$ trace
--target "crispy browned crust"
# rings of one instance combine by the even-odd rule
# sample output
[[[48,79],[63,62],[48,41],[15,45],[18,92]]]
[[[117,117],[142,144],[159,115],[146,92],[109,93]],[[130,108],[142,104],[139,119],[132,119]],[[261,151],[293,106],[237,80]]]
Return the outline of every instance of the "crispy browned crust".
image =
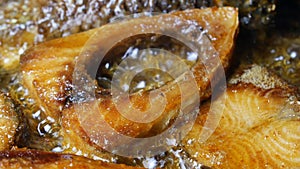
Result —
[[[10,149],[14,142],[15,136],[19,123],[19,119],[18,119],[16,111],[14,110],[14,106],[10,98],[1,92],[0,93],[0,141],[0,151]]]
[[[0,167],[3,168],[19,169],[34,168],[45,168],[49,169],[66,168],[64,167],[75,169],[90,169],[95,168],[100,169],[104,169],[108,168],[113,169],[133,169],[138,167],[132,167],[121,164],[116,164],[93,160],[87,158],[74,155],[54,153],[49,152],[45,152],[33,150],[16,150],[12,151],[4,151],[0,152]]]
[[[70,89],[69,87],[72,82],[72,77],[74,62],[74,58],[79,54],[87,40],[99,29],[109,31],[113,35],[119,33],[118,25],[128,26],[145,22],[151,22],[151,19],[138,19],[127,22],[123,22],[110,25],[105,25],[97,29],[59,39],[46,42],[28,50],[21,58],[22,80],[25,87],[29,89],[30,96],[36,100],[36,103],[44,108],[47,115],[59,119],[62,113],[63,117],[62,121],[63,129],[60,134],[64,137],[64,144],[71,144],[71,146],[79,146],[81,150],[86,152],[95,153],[95,148],[80,143],[84,143],[89,139],[84,133],[76,116],[74,107],[65,109],[65,102]],[[162,17],[167,17],[170,15],[176,15],[181,18],[195,21],[207,31],[213,45],[219,55],[221,63],[212,68],[210,73],[205,73],[205,67],[200,63],[196,64],[192,69],[195,79],[197,83],[200,97],[204,96],[209,85],[209,81],[202,80],[213,78],[219,69],[228,67],[230,57],[233,47],[238,25],[238,14],[237,9],[228,7],[222,8],[213,8],[189,10],[165,15]],[[110,99],[102,98],[87,105],[87,107],[98,107],[106,122],[110,124],[116,131],[129,136],[135,137],[151,135],[152,129],[163,130],[172,118],[176,115],[181,99],[179,88],[176,84],[171,83],[162,87],[168,102],[162,115],[154,121],[146,124],[133,122],[121,116]],[[144,93],[131,95],[131,102],[136,106],[142,109],[148,108],[149,104],[148,100],[143,98],[147,98],[149,93],[145,92]],[[189,93],[189,81],[188,77],[187,80],[182,82],[187,95],[192,95],[196,93]],[[86,118],[91,120],[90,125],[98,122],[91,118]],[[98,46],[106,44],[100,41]],[[64,151],[74,153],[67,149]]]

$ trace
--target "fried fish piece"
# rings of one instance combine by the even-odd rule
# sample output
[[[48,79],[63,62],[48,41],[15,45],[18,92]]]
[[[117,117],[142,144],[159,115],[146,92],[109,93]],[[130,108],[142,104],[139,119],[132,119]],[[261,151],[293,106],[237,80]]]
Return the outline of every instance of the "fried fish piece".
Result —
[[[52,169],[61,168],[66,168],[83,169],[81,168],[90,169],[108,169],[106,168],[115,169],[133,169],[139,167],[132,167],[120,164],[116,164],[108,163],[100,161],[92,160],[87,158],[74,155],[54,153],[49,152],[45,152],[33,150],[15,150],[11,151],[0,151],[0,167],[3,168],[17,169],[42,168]]]
[[[152,24],[152,21],[157,24],[157,18],[161,17],[176,16],[180,18],[193,21],[203,27],[211,41],[219,56],[221,64],[212,65],[211,72],[205,73],[203,64],[198,61],[192,69],[197,83],[199,94],[201,96],[207,95],[207,89],[211,83],[206,80],[214,77],[219,78],[215,75],[221,67],[227,68],[233,47],[238,25],[238,13],[235,8],[227,7],[223,8],[211,8],[190,10],[147,18],[131,20],[110,25],[105,25],[97,29],[77,34],[64,38],[54,40],[43,43],[27,51],[21,58],[21,64],[22,76],[21,83],[25,89],[26,98],[30,98],[31,102],[22,107],[23,112],[29,121],[29,129],[26,134],[26,139],[22,140],[25,146],[42,149],[55,151],[59,146],[61,151],[72,153],[81,152],[86,154],[91,158],[93,154],[102,155],[96,152],[102,148],[97,147],[90,139],[78,120],[77,113],[73,106],[66,105],[67,99],[71,97],[72,81],[72,75],[74,68],[75,57],[79,55],[85,44],[92,35],[99,30],[105,32],[112,36],[121,33],[118,28],[120,27],[127,30],[140,23]],[[98,107],[108,123],[112,123],[113,128],[123,134],[133,137],[144,136],[151,133],[152,129],[155,127],[163,130],[172,118],[176,115],[180,99],[178,99],[179,94],[178,87],[171,82],[161,88],[165,90],[168,103],[162,117],[151,123],[139,123],[133,122],[121,116],[116,110],[111,98],[104,97],[90,103],[85,107]],[[131,101],[136,105],[142,106],[142,110],[150,106],[148,101],[140,98],[145,98],[150,94],[146,92],[140,94],[136,93],[131,95]],[[187,96],[195,94],[188,92],[189,84],[188,79],[182,81],[184,85]],[[99,47],[104,46],[106,41],[102,39],[102,41],[98,42]],[[24,96],[22,93],[17,93],[16,99]],[[93,120],[96,118],[87,117],[87,119]],[[91,120],[89,124],[94,124]]]
[[[0,151],[10,149],[11,147],[14,143],[15,137],[17,130],[19,122],[19,120],[13,104],[10,98],[4,94],[5,93],[0,92],[0,138]]]
[[[210,7],[217,6],[217,7],[230,6],[239,8],[240,18],[240,23],[248,28],[261,29],[261,25],[269,25],[279,5],[274,1],[261,0],[259,1],[247,1],[227,0],[223,1],[217,0],[210,0],[192,1],[188,0],[172,1],[127,0],[85,0],[77,2],[60,0],[27,0],[9,1],[5,0],[0,3],[0,14],[1,18],[0,23],[0,56],[5,62],[0,61],[0,78],[3,86],[7,85],[11,77],[11,74],[18,70],[20,57],[23,52],[34,45],[51,39],[64,37],[73,34],[89,30],[106,24],[112,21],[114,17],[118,17],[143,12],[151,12],[166,13],[189,9]]]
[[[189,134],[182,143],[188,153],[194,158],[205,165],[215,168],[295,168],[300,167],[300,150],[300,134],[299,130],[300,122],[300,104],[296,97],[297,93],[295,89],[284,82],[274,75],[269,73],[266,69],[255,65],[236,77],[232,78],[226,92],[216,100],[203,105],[193,128]],[[210,134],[210,138],[205,136]],[[215,125],[216,129],[212,131]]]

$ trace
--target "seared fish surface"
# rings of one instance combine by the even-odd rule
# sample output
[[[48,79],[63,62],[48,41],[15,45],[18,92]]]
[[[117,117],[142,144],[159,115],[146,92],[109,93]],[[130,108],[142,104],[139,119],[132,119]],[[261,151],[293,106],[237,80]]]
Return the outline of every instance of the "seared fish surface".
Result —
[[[16,150],[12,151],[4,151],[0,152],[0,168],[21,169],[34,168],[41,169],[45,168],[50,169],[65,168],[67,167],[73,169],[108,169],[106,168],[115,169],[133,169],[138,167],[132,167],[120,164],[115,164],[92,160],[87,158],[74,155],[45,152],[38,151],[34,150]]]
[[[15,108],[13,104],[11,99],[7,96],[4,93],[0,92],[0,138],[0,151],[5,150],[9,150],[12,146],[14,143],[15,137],[19,123],[19,120],[16,112],[14,108]]]

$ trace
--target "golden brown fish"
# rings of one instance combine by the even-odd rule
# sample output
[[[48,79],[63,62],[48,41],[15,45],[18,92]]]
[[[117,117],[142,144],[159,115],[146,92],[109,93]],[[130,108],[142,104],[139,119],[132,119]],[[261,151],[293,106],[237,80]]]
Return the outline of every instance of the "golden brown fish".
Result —
[[[133,169],[139,167],[132,167],[120,164],[115,164],[92,160],[87,158],[74,155],[54,153],[48,152],[44,152],[33,150],[16,150],[12,151],[4,151],[0,152],[0,168],[21,169],[37,168],[36,169],[42,168],[53,169],[61,168],[84,169],[108,169],[106,168],[113,169]]]
[[[9,150],[12,146],[14,143],[15,137],[19,123],[19,120],[16,112],[12,103],[11,99],[3,93],[1,91],[0,94],[0,140],[0,151],[5,150]]]
[[[193,158],[202,163],[213,168],[300,168],[300,104],[296,97],[295,88],[290,87],[284,82],[275,76],[269,73],[266,69],[259,66],[252,66],[237,77],[232,78],[230,82],[232,83],[224,94],[214,101],[206,104],[201,107],[200,113],[192,130],[182,143],[183,147]],[[211,132],[216,124],[217,129]],[[206,135],[212,135],[206,140]]]
[[[14,98],[26,97],[26,106],[22,106],[22,110],[29,123],[29,131],[24,131],[25,133],[22,145],[46,150],[61,151],[72,153],[84,153],[91,157],[95,154],[101,156],[101,149],[91,142],[78,120],[74,107],[69,108],[66,104],[67,98],[71,97],[72,79],[72,75],[74,68],[74,60],[80,53],[88,39],[97,31],[101,30],[108,33],[113,37],[119,33],[118,27],[124,28],[127,32],[131,27],[140,23],[144,23],[149,24],[157,22],[157,18],[161,17],[166,18],[170,16],[177,16],[180,18],[193,21],[200,25],[207,33],[213,46],[216,50],[219,56],[221,63],[217,64],[212,64],[208,73],[204,71],[204,65],[199,61],[193,66],[192,71],[196,79],[198,92],[190,93],[189,90],[190,85],[189,81],[190,77],[184,80],[178,81],[184,85],[183,92],[186,92],[187,101],[189,96],[193,96],[199,92],[199,97],[207,96],[207,92],[210,82],[206,80],[215,77],[215,73],[222,67],[226,68],[234,45],[234,39],[237,31],[238,23],[237,10],[230,7],[214,8],[191,10],[147,18],[138,19],[117,23],[110,25],[105,25],[100,28],[71,36],[46,42],[28,50],[21,58],[21,65],[22,75],[21,84],[25,87],[24,93],[18,93]],[[164,112],[158,119],[150,123],[139,123],[133,122],[123,117],[117,112],[111,99],[105,96],[96,101],[89,103],[82,109],[98,107],[106,122],[111,123],[112,127],[120,133],[134,137],[145,136],[149,135],[155,129],[162,130],[168,125],[169,121],[175,117],[178,111],[180,100],[180,94],[178,86],[171,82],[161,88],[165,93],[168,103]],[[134,93],[130,96],[134,106],[139,106],[144,110],[150,106],[148,101],[140,98],[146,98],[150,94],[147,92]],[[101,47],[106,45],[105,38],[96,43]],[[88,121],[91,126],[95,121]],[[87,117],[88,120],[92,120],[96,118]],[[212,58],[208,57],[208,63]],[[20,101],[21,104],[25,102]]]
[[[175,1],[153,1],[145,0],[141,1],[129,0],[87,0],[81,1],[47,0],[18,0],[16,1],[7,0],[1,1],[0,8],[0,14],[1,18],[0,23],[0,77],[1,81],[0,85],[7,85],[13,73],[18,70],[19,64],[18,64],[20,56],[26,50],[34,45],[51,39],[64,37],[73,34],[89,30],[111,22],[112,18],[142,12],[151,12],[166,13],[189,9],[210,7],[217,6],[217,7],[230,6],[239,8],[240,20],[241,24],[248,28],[261,29],[262,26],[271,25],[267,23],[272,23],[275,12],[279,8],[285,5],[279,4],[275,1],[262,0],[258,1],[243,2],[234,0],[213,0],[191,1],[187,0]]]

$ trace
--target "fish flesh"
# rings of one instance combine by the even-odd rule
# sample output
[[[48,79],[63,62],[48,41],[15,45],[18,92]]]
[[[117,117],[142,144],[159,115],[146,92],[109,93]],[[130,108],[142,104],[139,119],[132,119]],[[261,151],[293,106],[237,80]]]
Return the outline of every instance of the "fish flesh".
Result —
[[[182,147],[193,158],[207,166],[214,168],[299,168],[300,166],[300,103],[297,99],[297,92],[294,87],[290,86],[261,66],[254,65],[249,68],[245,69],[235,77],[231,78],[229,82],[230,83],[225,93],[216,100],[207,103],[202,106],[198,117],[191,131],[182,143]]]

